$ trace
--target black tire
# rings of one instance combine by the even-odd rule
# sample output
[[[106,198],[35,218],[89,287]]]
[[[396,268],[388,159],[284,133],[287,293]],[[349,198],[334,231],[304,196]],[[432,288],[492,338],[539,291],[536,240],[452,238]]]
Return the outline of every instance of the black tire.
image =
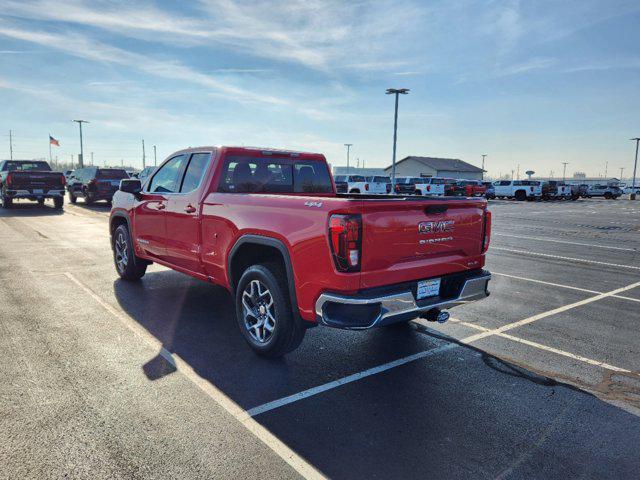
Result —
[[[515,192],[515,199],[518,201],[525,201],[527,198],[526,192],[522,190],[520,190]]]
[[[303,340],[306,330],[298,317],[294,314],[289,296],[288,283],[283,267],[277,263],[266,263],[251,266],[244,271],[237,285],[235,293],[237,322],[243,336],[255,353],[262,356],[273,358],[281,357],[297,348]],[[260,337],[260,320],[264,326],[269,320],[267,314],[271,315],[273,325],[271,331],[262,326],[262,341],[255,336]],[[245,314],[248,310],[257,313],[261,307],[266,307],[262,320],[257,316]],[[254,300],[254,287],[257,294],[260,284],[264,296],[256,295]],[[246,309],[243,298],[249,303],[254,303],[250,306],[256,309]],[[268,339],[266,332],[269,332]]]
[[[61,210],[63,208],[64,202],[64,198],[63,196],[53,197],[54,208],[57,210]]]
[[[1,196],[2,202],[2,204],[3,208],[8,209],[12,207],[12,198],[3,195]]]
[[[76,204],[77,200],[77,198],[70,190],[69,192],[69,199],[71,203],[72,204]]]
[[[91,194],[86,190],[83,191],[84,197],[84,203],[87,205],[92,205],[95,201]]]
[[[348,193],[353,194],[359,194],[360,192],[360,190],[358,189],[353,189]]]
[[[114,263],[117,273],[123,280],[130,281],[138,281],[144,276],[147,266],[147,262],[135,255],[129,231],[126,225],[119,225],[116,229],[112,237],[112,247],[114,258]]]
[[[40,207],[43,207],[45,204],[45,199],[37,199],[37,202]]]

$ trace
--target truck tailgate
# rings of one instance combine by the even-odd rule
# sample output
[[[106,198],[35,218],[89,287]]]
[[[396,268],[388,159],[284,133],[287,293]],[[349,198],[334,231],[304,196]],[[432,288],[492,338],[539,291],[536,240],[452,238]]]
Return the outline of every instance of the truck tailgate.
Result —
[[[37,171],[13,171],[10,173],[11,177],[11,188],[16,190],[23,189],[27,190],[36,189],[41,189],[44,191],[51,189],[59,189],[63,187],[64,183],[62,173],[57,172]]]
[[[361,273],[361,289],[428,278],[482,267],[482,246],[484,234],[484,216],[487,203],[483,200],[464,199],[438,200],[407,200],[401,201],[363,202],[362,212],[363,234]]]

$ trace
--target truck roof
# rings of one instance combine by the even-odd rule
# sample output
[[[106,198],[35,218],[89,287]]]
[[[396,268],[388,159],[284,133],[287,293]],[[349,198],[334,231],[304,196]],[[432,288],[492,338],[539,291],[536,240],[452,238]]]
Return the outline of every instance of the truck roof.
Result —
[[[323,154],[314,152],[308,152],[280,149],[258,147],[236,146],[230,145],[228,146],[219,145],[215,146],[208,146],[190,147],[174,153],[188,153],[200,151],[222,151],[226,153],[240,154],[245,153],[255,156],[258,153],[265,153],[268,155],[275,155],[277,154],[297,157],[297,156],[309,158],[310,157],[320,157],[325,158]]]

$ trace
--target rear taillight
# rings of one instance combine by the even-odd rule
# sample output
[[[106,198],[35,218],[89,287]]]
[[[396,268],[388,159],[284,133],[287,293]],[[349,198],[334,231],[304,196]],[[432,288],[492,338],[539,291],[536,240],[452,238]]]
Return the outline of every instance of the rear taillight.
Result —
[[[362,224],[360,215],[354,215],[336,214],[330,216],[329,223],[329,239],[332,253],[335,265],[338,271],[343,272],[351,272],[360,271],[361,254],[362,244]]]
[[[61,178],[62,184],[63,188],[66,184],[66,179],[63,174]]]
[[[400,191],[400,188],[398,184],[396,184],[395,187],[395,191],[398,192]]]
[[[431,185],[427,185],[426,191],[427,190],[429,193],[431,190]]]
[[[483,225],[483,234],[482,247],[481,251],[483,254],[487,252],[490,243],[491,223],[491,211],[486,210],[484,214]]]
[[[9,173],[6,178],[6,184],[7,186],[11,186],[12,182],[12,175],[13,174]]]
[[[386,192],[389,193],[391,192],[391,184],[386,184]]]
[[[365,190],[368,191],[369,189],[369,184],[367,183],[365,183]]]

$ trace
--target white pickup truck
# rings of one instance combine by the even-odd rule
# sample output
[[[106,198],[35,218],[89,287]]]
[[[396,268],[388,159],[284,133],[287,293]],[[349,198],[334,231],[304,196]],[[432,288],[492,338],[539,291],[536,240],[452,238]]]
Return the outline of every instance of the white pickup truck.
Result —
[[[532,180],[501,180],[494,182],[495,198],[514,198],[519,201],[540,199],[542,196],[542,191],[541,182]]]
[[[390,193],[391,189],[391,181],[389,177],[385,176],[369,176],[371,177],[366,177],[369,187],[368,193],[373,194],[380,194],[385,195]]]
[[[349,194],[357,193],[364,194],[369,193],[369,185],[364,176],[360,175],[336,175],[334,179],[336,186],[337,193],[351,193]]]
[[[415,193],[418,195],[426,195],[445,196],[445,179],[441,178],[430,177],[426,178],[421,178],[421,179],[415,183]]]

